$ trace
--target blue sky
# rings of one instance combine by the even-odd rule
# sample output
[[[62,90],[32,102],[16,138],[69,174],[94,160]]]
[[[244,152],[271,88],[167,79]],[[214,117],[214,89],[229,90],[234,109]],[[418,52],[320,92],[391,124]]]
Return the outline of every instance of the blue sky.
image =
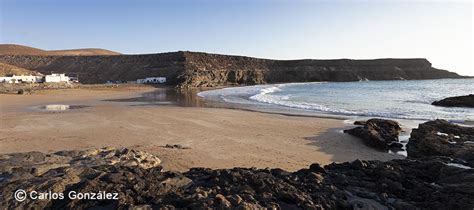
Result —
[[[430,1],[426,0],[410,1],[406,0],[354,1],[262,0],[133,0],[0,0],[0,42],[20,44],[45,49],[61,49],[94,47],[108,49],[129,54],[164,52],[183,50],[242,55],[265,58],[286,59],[312,58],[319,59],[348,58],[376,58],[395,57],[400,58],[417,57],[428,58],[435,67],[447,69],[466,75],[474,75],[473,60],[473,6],[471,1]]]

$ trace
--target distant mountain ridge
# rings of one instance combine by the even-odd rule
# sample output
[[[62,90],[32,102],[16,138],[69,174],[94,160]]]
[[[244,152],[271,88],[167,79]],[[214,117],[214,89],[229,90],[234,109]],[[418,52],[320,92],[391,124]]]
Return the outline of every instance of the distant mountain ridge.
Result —
[[[430,62],[424,58],[404,59],[388,59],[356,60],[348,59],[318,60],[309,59],[301,60],[279,60],[263,59],[243,56],[225,55],[196,52],[181,51],[177,52],[138,55],[53,56],[33,55],[0,55],[0,62],[13,65],[47,74],[53,72],[62,72],[79,76],[81,83],[103,83],[110,80],[133,81],[140,78],[151,77],[167,77],[168,84],[185,88],[264,84],[271,83],[333,81],[341,82],[348,81],[375,80],[406,80],[425,79],[464,78],[453,72],[433,68]]]
[[[96,48],[71,49],[61,50],[46,50],[25,46],[21,45],[9,44],[0,44],[0,55],[34,55],[51,56],[55,55],[60,56],[81,56],[104,55],[120,55],[120,53],[104,49]]]

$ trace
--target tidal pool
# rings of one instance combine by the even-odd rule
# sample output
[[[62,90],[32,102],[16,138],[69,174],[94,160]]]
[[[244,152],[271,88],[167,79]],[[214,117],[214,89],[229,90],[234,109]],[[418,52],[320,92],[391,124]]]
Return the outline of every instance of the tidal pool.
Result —
[[[88,107],[84,105],[75,105],[57,104],[47,104],[49,105],[42,106],[41,109],[43,109],[47,111],[65,111],[73,109],[78,109]]]

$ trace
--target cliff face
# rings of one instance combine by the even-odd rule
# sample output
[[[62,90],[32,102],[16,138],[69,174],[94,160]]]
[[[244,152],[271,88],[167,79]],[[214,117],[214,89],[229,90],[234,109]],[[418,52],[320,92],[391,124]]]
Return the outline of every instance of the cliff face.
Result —
[[[287,60],[289,61],[260,59],[237,56],[229,56],[199,53],[185,53],[186,61],[186,65],[185,80],[182,85],[190,87],[209,87],[223,85],[243,84],[248,85],[270,83],[301,82],[328,81],[348,81],[371,80],[400,80],[454,78],[461,77],[455,73],[443,70],[436,69],[432,67],[430,62],[425,59],[391,59],[357,60],[344,59],[332,60]]]
[[[455,73],[433,68],[426,59],[391,59],[357,60],[342,59],[336,60],[272,60],[247,57],[188,52],[176,52],[174,53],[167,53],[143,55],[86,56],[42,56],[8,55],[0,56],[0,62],[38,71],[42,73],[63,72],[73,75],[78,75],[82,83],[102,83],[108,80],[122,80],[126,81],[153,76],[166,76],[170,85],[178,85],[182,87],[210,87],[228,85],[249,85],[271,83],[324,81],[342,81],[379,80],[461,78]]]
[[[268,79],[269,81],[280,82],[281,78],[290,78],[301,82],[312,81],[344,81],[373,80],[428,79],[447,78],[455,78],[460,76],[458,74],[432,68],[430,63],[425,59],[387,59],[365,60],[356,60],[343,59],[339,60],[312,60],[290,61],[276,61],[272,68],[273,70]],[[304,75],[302,76],[295,76],[297,75]]]
[[[237,85],[241,84],[246,85],[263,84],[267,82],[265,76],[270,69],[271,60],[260,59],[240,56],[231,56],[212,54],[183,52],[186,59],[186,64],[185,68],[186,70],[182,76],[183,80],[181,87],[209,87],[227,85]]]

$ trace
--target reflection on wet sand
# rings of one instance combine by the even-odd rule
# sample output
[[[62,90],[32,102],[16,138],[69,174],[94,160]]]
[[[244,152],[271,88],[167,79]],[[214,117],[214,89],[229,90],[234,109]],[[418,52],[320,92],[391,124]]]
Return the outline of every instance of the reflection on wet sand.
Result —
[[[57,104],[50,104],[42,107],[41,108],[47,111],[66,111],[72,109],[78,109],[87,107],[88,106],[80,105],[75,105]]]
[[[151,105],[174,105],[186,107],[224,107],[223,103],[206,101],[202,98],[196,94],[201,90],[181,90],[174,88],[160,88],[153,91],[142,94],[142,96],[134,98],[116,99],[108,100],[106,101],[123,102],[140,102],[141,104],[134,106]]]
[[[200,92],[206,90],[200,89],[182,90],[171,87],[162,87],[151,92],[143,93],[140,97],[119,99],[110,99],[104,101],[121,102],[131,102],[135,104],[128,104],[131,106],[171,106],[194,107],[222,108],[235,109],[268,113],[274,113],[292,116],[303,116],[322,117],[338,119],[345,119],[344,117],[328,115],[319,113],[310,113],[302,111],[289,110],[288,108],[262,106],[230,103],[216,100],[208,100],[197,95]]]

